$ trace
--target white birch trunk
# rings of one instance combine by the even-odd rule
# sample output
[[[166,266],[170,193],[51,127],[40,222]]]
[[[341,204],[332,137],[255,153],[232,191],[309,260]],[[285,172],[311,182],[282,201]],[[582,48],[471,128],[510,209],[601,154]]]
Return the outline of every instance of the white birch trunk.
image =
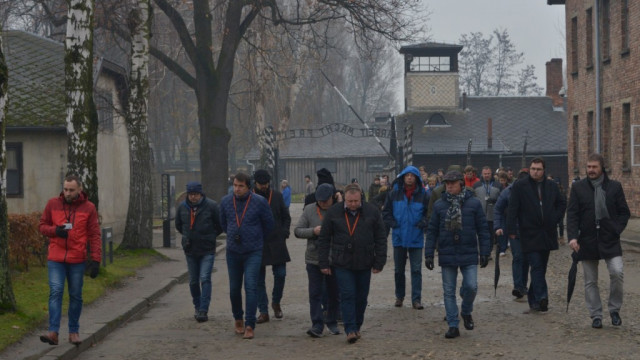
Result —
[[[129,23],[132,31],[131,52],[129,107],[126,120],[129,139],[131,164],[130,179],[130,195],[126,226],[123,240],[120,246],[124,248],[152,248],[152,221],[153,213],[151,167],[151,152],[148,135],[148,104],[149,82],[148,76],[149,54],[149,41],[151,25],[149,0],[137,0],[136,5],[129,15]]]

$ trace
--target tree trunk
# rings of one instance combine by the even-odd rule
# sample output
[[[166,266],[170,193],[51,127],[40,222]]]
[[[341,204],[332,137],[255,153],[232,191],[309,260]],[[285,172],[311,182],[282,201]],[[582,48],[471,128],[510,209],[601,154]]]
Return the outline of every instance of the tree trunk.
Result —
[[[69,0],[65,46],[65,87],[67,94],[68,172],[77,174],[83,183],[83,187],[90,199],[98,208],[97,153],[97,113],[93,99],[93,22],[94,0]]]
[[[153,235],[152,230],[153,211],[151,155],[148,134],[148,109],[147,102],[149,90],[148,71],[149,56],[150,14],[150,0],[140,0],[130,14],[129,23],[132,34],[132,45],[129,102],[126,123],[129,136],[130,154],[130,197],[124,236],[120,248],[130,249],[145,248],[152,248]]]
[[[14,312],[16,308],[16,304],[11,281],[9,264],[8,243],[9,240],[8,213],[6,197],[6,170],[5,153],[6,149],[5,144],[5,120],[7,105],[8,71],[2,49],[2,36],[0,32],[0,144],[0,244],[0,314],[9,311]]]

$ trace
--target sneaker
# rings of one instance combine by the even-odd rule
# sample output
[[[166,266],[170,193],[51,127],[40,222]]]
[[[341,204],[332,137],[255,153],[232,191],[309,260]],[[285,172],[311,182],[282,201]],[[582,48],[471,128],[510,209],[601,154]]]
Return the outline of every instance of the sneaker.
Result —
[[[322,334],[322,330],[321,329],[317,329],[313,327],[306,331],[308,336],[315,338],[319,338],[323,336]]]
[[[330,324],[332,325],[327,324],[327,328],[329,332],[333,335],[337,335],[341,334],[341,333],[337,325],[338,324]]]
[[[423,310],[424,308],[424,307],[421,303],[416,301],[412,305],[413,309],[419,310]]]
[[[592,328],[594,328],[599,329],[603,327],[602,322],[603,321],[599,318],[594,318],[592,322]]]
[[[614,311],[610,313],[612,325],[616,326],[620,326],[622,323],[622,321],[619,315],[619,313]]]
[[[525,294],[520,290],[518,289],[513,289],[512,291],[512,295],[518,299],[519,299],[523,298]]]
[[[261,324],[264,323],[269,322],[270,318],[268,313],[260,313],[256,321],[257,324]]]
[[[501,252],[500,251],[499,256],[502,257],[506,256],[506,253],[505,252]]]
[[[208,316],[206,311],[199,311],[196,317],[196,321],[200,323],[208,321]]]
[[[448,339],[459,337],[460,335],[459,329],[455,327],[449,327],[448,331],[445,334],[445,338],[450,338]]]

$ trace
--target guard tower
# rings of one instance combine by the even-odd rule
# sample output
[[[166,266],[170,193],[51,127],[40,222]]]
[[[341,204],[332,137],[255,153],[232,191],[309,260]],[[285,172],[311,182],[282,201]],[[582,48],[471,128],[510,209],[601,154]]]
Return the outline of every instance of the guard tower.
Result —
[[[419,44],[404,46],[400,48],[400,53],[404,55],[405,71],[404,81],[405,97],[405,112],[413,111],[456,110],[459,106],[459,87],[458,54],[464,46],[458,45],[428,42]]]

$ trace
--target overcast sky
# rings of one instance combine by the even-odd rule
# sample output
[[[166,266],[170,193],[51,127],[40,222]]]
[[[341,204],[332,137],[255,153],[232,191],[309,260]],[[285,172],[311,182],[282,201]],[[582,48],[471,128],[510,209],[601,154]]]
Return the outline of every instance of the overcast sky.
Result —
[[[486,36],[492,33],[493,29],[506,29],[518,52],[524,52],[525,64],[535,65],[538,84],[544,88],[546,84],[545,73],[545,63],[552,58],[562,58],[564,67],[565,57],[565,43],[564,6],[559,5],[549,6],[545,0],[423,0],[431,13],[428,25],[430,29],[431,41],[451,43],[457,43],[461,35],[480,31]]]

